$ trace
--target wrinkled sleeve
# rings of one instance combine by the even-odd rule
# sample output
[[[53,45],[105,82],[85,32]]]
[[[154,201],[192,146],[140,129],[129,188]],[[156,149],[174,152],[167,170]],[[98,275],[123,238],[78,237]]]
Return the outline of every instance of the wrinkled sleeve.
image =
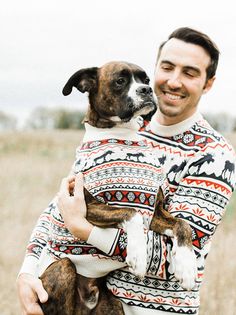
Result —
[[[193,246],[197,257],[208,254],[208,245],[218,225],[221,221],[235,186],[235,175],[234,171],[235,165],[235,157],[233,151],[217,152],[219,153],[209,152],[200,153],[194,160],[191,160],[188,166],[186,174],[183,174],[177,189],[173,195],[169,197],[168,204],[168,209],[171,214],[188,222],[192,229],[192,233]]]
[[[24,273],[28,273],[33,275],[37,275],[37,269],[40,257],[44,248],[45,248],[48,239],[50,222],[51,212],[55,204],[54,199],[49,205],[42,213],[39,218],[31,234],[26,250],[26,252],[22,266],[20,270],[19,274]]]

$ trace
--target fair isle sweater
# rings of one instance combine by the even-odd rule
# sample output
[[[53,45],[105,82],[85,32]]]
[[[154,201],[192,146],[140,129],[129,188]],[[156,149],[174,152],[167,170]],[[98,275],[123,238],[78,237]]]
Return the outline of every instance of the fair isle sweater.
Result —
[[[165,188],[166,208],[172,215],[182,219],[189,223],[192,229],[193,247],[196,255],[198,268],[198,277],[196,285],[191,291],[184,290],[176,280],[171,272],[171,240],[149,231],[148,236],[148,250],[149,260],[146,277],[142,280],[134,276],[127,270],[117,270],[107,276],[107,286],[115,296],[121,299],[123,303],[140,311],[132,312],[136,314],[155,314],[155,310],[171,313],[184,314],[197,314],[200,302],[199,297],[199,290],[203,279],[205,260],[209,251],[213,235],[224,213],[235,185],[235,153],[231,145],[205,121],[200,114],[196,113],[190,118],[178,124],[171,126],[161,126],[154,119],[140,130],[140,134],[150,141],[153,146],[153,150],[157,156],[167,175],[168,184]],[[98,228],[94,228],[88,240],[99,248],[102,247],[102,236],[104,231]],[[114,248],[113,255],[119,252],[121,239],[111,239],[107,237],[107,243],[110,239],[110,248]]]
[[[158,313],[197,314],[199,307],[199,290],[203,278],[205,259],[209,251],[212,238],[217,226],[220,222],[235,185],[235,154],[232,148],[223,137],[213,130],[200,114],[196,113],[190,118],[176,125],[167,127],[159,125],[154,119],[140,130],[140,134],[152,144],[152,151],[163,167],[167,177],[167,185],[163,185],[166,203],[166,208],[171,214],[188,222],[192,228],[193,236],[193,247],[196,255],[198,267],[198,278],[195,287],[190,291],[184,290],[171,272],[171,239],[151,231],[147,233],[148,258],[147,273],[143,280],[133,275],[126,267],[112,272],[107,277],[107,285],[111,292],[121,300],[131,310],[129,314],[149,314],[155,314],[155,309]],[[87,242],[92,246],[111,258],[124,261],[126,256],[126,235],[122,229],[103,229],[94,227]],[[25,261],[31,262],[24,265],[23,271],[40,257],[42,249],[46,247],[48,233],[47,218],[50,214],[48,209],[41,218],[32,236]],[[123,205],[124,198],[115,199],[115,205]],[[142,213],[151,216],[150,204],[148,204],[149,210]],[[147,196],[139,204],[146,204]],[[101,184],[97,182],[98,191]],[[125,202],[129,199],[126,194]],[[99,255],[99,251],[94,254]]]
[[[119,207],[132,207],[142,215],[144,224],[143,232],[148,230],[153,216],[156,197],[160,186],[164,178],[163,171],[151,145],[141,136],[136,133],[140,127],[139,118],[119,127],[108,129],[99,129],[86,124],[86,131],[82,144],[76,151],[76,159],[72,169],[73,173],[83,172],[85,186],[90,193],[100,202]],[[39,275],[55,260],[67,256],[75,264],[77,272],[87,277],[101,277],[106,275],[111,271],[125,267],[126,245],[126,234],[122,231],[115,229],[105,229],[101,248],[96,248],[93,244],[74,237],[66,227],[57,205],[57,201],[55,197],[40,217],[32,234],[30,242],[27,248],[27,254],[23,264],[21,272]],[[114,248],[109,248],[111,242],[106,242],[107,238],[119,239],[120,244],[119,249],[120,253],[111,256],[109,252],[113,253]]]

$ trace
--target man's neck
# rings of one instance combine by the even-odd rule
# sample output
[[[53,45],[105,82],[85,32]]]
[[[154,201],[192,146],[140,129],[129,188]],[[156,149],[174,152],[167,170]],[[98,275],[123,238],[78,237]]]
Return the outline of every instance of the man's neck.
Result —
[[[160,125],[167,126],[171,126],[182,122],[193,116],[196,112],[197,111],[195,111],[191,113],[187,116],[182,115],[174,116],[168,116],[164,114],[158,109],[154,115],[154,117],[153,117]]]
[[[184,132],[188,130],[198,121],[202,119],[202,115],[198,112],[196,112],[188,118],[179,122],[180,123],[175,123],[171,125],[164,125],[160,123],[159,122],[157,118],[158,117],[153,116],[149,125],[150,126],[150,130],[155,134],[165,137],[169,137],[177,135]]]

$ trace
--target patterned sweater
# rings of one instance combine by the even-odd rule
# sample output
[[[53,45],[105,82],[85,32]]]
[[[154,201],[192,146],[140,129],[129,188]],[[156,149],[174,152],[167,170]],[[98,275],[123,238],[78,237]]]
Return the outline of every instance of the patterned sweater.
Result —
[[[198,269],[198,279],[195,287],[190,292],[184,290],[171,272],[171,239],[148,230],[147,236],[148,254],[147,276],[142,280],[130,273],[127,268],[117,270],[109,274],[107,278],[107,285],[111,292],[128,305],[136,306],[144,310],[157,310],[165,312],[184,314],[196,314],[199,307],[199,290],[203,277],[205,259],[209,251],[212,238],[217,226],[220,222],[235,185],[235,175],[234,171],[235,159],[235,154],[232,148],[223,137],[213,130],[200,114],[197,113],[190,118],[176,125],[167,127],[159,125],[153,120],[140,130],[140,135],[152,143],[152,153],[159,161],[167,175],[167,183],[163,184],[166,202],[166,209],[175,216],[184,219],[190,224],[193,234],[193,245],[197,259]],[[95,252],[96,256],[102,252],[114,259],[125,261],[126,253],[126,235],[122,229],[102,229],[94,226],[88,241],[94,251],[95,247],[100,251]],[[98,193],[102,192],[101,197],[118,205],[130,204],[132,200],[137,202],[136,206],[146,218],[146,225],[152,216],[152,208],[153,190],[150,195],[150,190],[143,192],[143,182],[133,192],[128,184],[124,194],[123,188],[117,195],[114,191],[110,194],[102,191],[104,183],[99,181],[94,185]],[[38,224],[33,233],[28,248],[28,252],[22,270],[26,271],[29,266],[35,264],[47,242],[48,232],[47,220],[51,210],[50,205],[40,219]],[[114,177],[113,173],[110,179]]]
[[[154,208],[157,192],[164,178],[163,171],[151,145],[141,136],[136,133],[140,126],[135,118],[131,123],[126,124],[125,128],[99,129],[86,124],[86,132],[81,146],[77,149],[75,162],[72,168],[73,173],[83,172],[85,187],[98,201],[115,206],[133,207],[142,215],[145,229],[148,230],[154,212]],[[119,253],[111,257],[114,248],[109,248],[110,242],[106,243],[106,235],[103,235],[103,247],[96,248],[92,243],[83,241],[73,236],[66,227],[62,218],[55,197],[40,217],[31,237],[27,250],[27,254],[21,271],[39,275],[56,259],[68,256],[76,266],[78,273],[88,277],[100,277],[108,274],[109,272],[126,266],[125,261],[127,240],[124,231],[113,229],[105,229],[104,234],[108,233],[108,237],[112,239],[119,238]]]

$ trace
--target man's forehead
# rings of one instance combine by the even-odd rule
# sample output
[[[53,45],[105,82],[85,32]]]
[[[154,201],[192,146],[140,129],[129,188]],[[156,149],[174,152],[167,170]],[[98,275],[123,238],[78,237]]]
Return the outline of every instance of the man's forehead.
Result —
[[[158,63],[160,63],[165,60],[170,62],[176,65],[179,65],[183,67],[193,66],[206,69],[210,62],[210,57],[206,51],[201,46],[190,43],[187,43],[183,41],[178,39],[173,38],[166,42],[166,43],[163,47],[160,54],[159,58]]]

